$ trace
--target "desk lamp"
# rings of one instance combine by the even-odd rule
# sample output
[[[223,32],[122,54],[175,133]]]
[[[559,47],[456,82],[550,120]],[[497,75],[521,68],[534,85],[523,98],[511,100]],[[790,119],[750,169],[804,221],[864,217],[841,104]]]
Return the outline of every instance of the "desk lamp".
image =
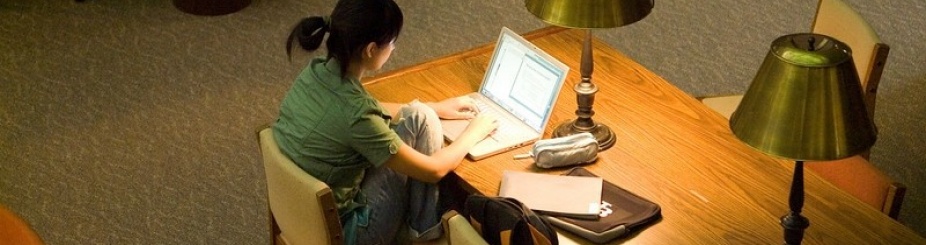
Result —
[[[592,36],[591,29],[596,28],[609,28],[629,25],[646,17],[651,11],[654,5],[653,0],[524,0],[527,10],[542,20],[550,24],[564,27],[588,29],[583,48],[580,71],[581,71],[581,82],[574,87],[577,94],[578,109],[576,111],[577,119],[565,122],[557,126],[553,133],[553,137],[560,137],[584,132],[588,132],[595,136],[601,151],[610,148],[615,142],[614,134],[608,126],[593,121],[591,117],[595,114],[592,108],[594,96],[598,89],[591,81],[591,76],[593,68],[593,61],[591,43]]]
[[[861,88],[851,55],[851,49],[845,44],[831,37],[818,34],[801,33],[782,36],[773,41],[770,50],[740,104],[730,118],[730,127],[737,138],[752,147],[767,154],[796,161],[789,197],[790,212],[779,220],[784,231],[785,244],[800,244],[805,230],[809,225],[809,220],[801,215],[804,198],[803,177],[803,161],[808,160],[835,160],[858,154],[870,148],[876,140],[876,132],[863,100]]]

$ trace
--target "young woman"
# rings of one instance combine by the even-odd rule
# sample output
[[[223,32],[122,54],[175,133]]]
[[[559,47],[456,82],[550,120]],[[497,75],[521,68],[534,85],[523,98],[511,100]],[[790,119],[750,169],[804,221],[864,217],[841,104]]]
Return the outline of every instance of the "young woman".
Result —
[[[294,42],[307,51],[316,51],[327,34],[328,55],[314,58],[296,80],[282,101],[279,118],[273,126],[274,135],[283,152],[308,173],[328,184],[334,193],[347,244],[387,244],[392,242],[403,222],[410,226],[411,240],[427,240],[439,237],[442,233],[439,220],[443,208],[438,206],[438,181],[458,166],[470,148],[497,128],[494,118],[478,115],[472,100],[464,96],[433,103],[412,102],[401,104],[379,102],[365,91],[360,80],[366,72],[380,69],[392,54],[403,23],[403,14],[393,0],[340,0],[329,17],[311,17],[301,20],[293,30],[287,41],[287,54],[291,56]],[[461,138],[444,148],[439,118],[472,120]]]

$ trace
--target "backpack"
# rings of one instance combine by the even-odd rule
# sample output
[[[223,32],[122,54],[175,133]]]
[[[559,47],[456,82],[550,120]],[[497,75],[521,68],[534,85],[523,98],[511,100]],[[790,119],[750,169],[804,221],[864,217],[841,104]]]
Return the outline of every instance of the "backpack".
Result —
[[[480,233],[484,240],[490,244],[515,245],[558,245],[557,235],[553,227],[547,221],[536,214],[523,204],[514,198],[500,197],[489,197],[478,195],[472,195],[466,198],[463,210],[474,229]]]

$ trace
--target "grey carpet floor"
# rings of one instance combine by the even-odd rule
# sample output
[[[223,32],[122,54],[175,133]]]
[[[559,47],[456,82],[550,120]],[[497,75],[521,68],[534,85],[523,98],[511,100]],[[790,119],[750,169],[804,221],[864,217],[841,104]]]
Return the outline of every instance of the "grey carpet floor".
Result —
[[[169,1],[125,0],[121,1],[91,0],[81,4],[68,1],[0,0],[0,202],[23,216],[49,244],[263,244],[268,240],[265,182],[253,129],[274,120],[280,99],[311,54],[299,54],[290,62],[285,55],[283,43],[292,25],[303,16],[328,14],[335,1],[257,0],[240,12],[214,17],[193,16],[176,10]],[[679,0],[657,2],[657,9],[646,19],[628,27],[599,31],[595,34],[693,95],[736,93],[744,91],[772,39],[783,34],[806,31],[816,4],[809,0],[760,2]],[[922,2],[854,1],[874,22],[893,48],[881,94],[878,121],[883,131],[872,157],[889,173],[912,187],[900,219],[923,234],[926,229],[923,186],[926,141],[922,135],[924,116],[924,49],[922,45],[924,20],[898,17],[926,14],[923,3]],[[524,10],[522,1],[422,1],[400,0],[407,21],[396,51],[384,70],[392,70],[492,42],[503,25],[522,33],[545,26]]]

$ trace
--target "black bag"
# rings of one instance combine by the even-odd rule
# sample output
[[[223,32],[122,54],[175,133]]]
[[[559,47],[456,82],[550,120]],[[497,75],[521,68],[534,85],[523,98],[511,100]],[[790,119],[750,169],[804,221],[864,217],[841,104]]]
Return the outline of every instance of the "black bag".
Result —
[[[489,244],[498,245],[558,245],[557,235],[554,229],[547,221],[536,214],[516,199],[503,197],[489,197],[478,195],[471,195],[465,200],[464,209],[465,216],[475,228]]]

